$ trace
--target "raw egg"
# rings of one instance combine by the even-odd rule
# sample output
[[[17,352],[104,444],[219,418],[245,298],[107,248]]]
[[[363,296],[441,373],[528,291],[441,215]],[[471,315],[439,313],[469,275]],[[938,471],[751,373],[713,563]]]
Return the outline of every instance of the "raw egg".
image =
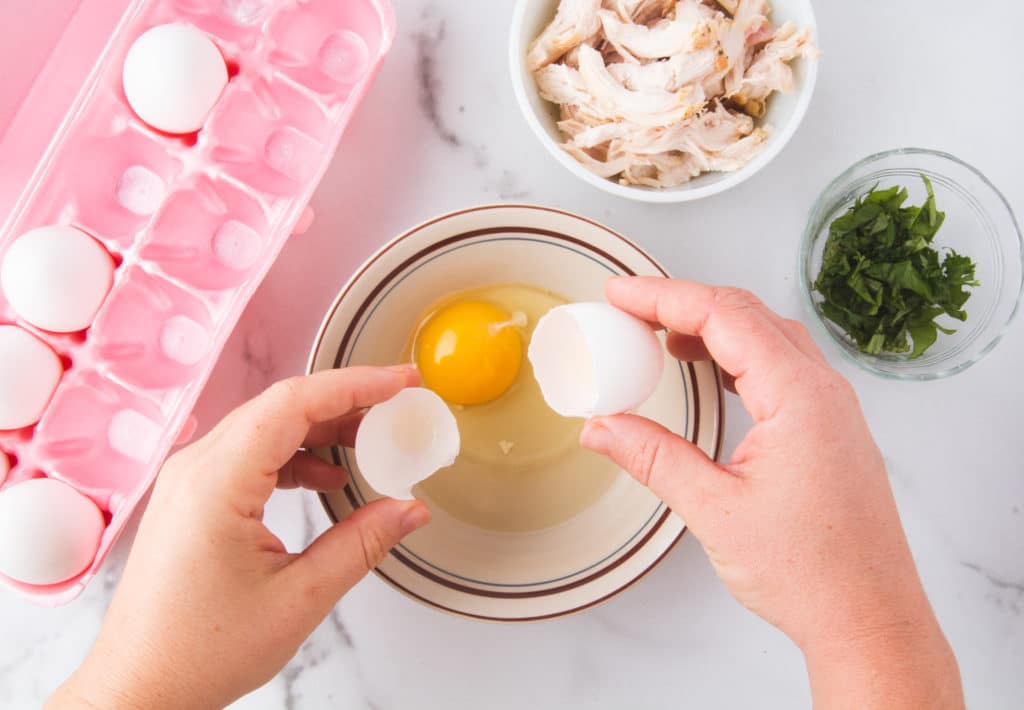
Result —
[[[404,351],[394,355],[397,362],[417,361],[425,385],[446,400],[460,432],[461,448],[456,460],[416,486],[416,493],[435,509],[467,524],[486,529],[523,532],[556,525],[586,510],[608,489],[619,474],[618,468],[606,459],[579,447],[580,421],[562,417],[546,404],[532,369],[523,352],[539,320],[552,309],[565,304],[565,299],[548,291],[521,284],[500,284],[449,295],[428,309],[415,328]],[[433,358],[440,352],[448,357]]]
[[[416,361],[425,386],[438,394],[447,402],[460,405],[477,405],[495,400],[509,388],[518,376],[523,358],[523,345],[517,328],[525,325],[525,315],[520,312],[511,314],[490,303],[475,301],[461,301],[440,309],[427,320],[417,336],[415,346]]]

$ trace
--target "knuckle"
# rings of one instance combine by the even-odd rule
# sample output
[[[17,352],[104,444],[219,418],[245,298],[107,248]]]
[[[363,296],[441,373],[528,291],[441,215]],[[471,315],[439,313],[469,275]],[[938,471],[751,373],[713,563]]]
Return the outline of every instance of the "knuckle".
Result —
[[[650,486],[656,470],[661,463],[663,456],[662,441],[656,437],[649,436],[644,438],[639,444],[633,453],[630,468],[639,482],[645,486]]]
[[[189,477],[197,467],[197,461],[200,456],[197,452],[198,442],[177,452],[166,459],[161,469],[161,473],[158,479],[158,484],[168,485],[172,482]]]
[[[804,375],[805,380],[811,384],[817,395],[820,402],[825,406],[833,406],[839,402],[857,403],[858,401],[855,390],[850,382],[835,370],[829,367],[818,367],[810,368]]]
[[[805,325],[800,321],[793,319],[784,319],[783,322],[784,325],[795,338],[802,340],[810,340],[811,338],[809,331]]]
[[[714,291],[714,307],[724,310],[747,310],[761,307],[763,305],[759,298],[748,290],[737,287],[727,286],[725,287],[716,287]]]
[[[301,594],[305,602],[304,606],[308,609],[310,605],[317,605],[326,597],[331,594],[333,588],[322,577],[315,575],[309,575],[300,588]]]
[[[276,382],[271,385],[265,391],[263,396],[272,402],[276,403],[289,404],[298,400],[300,395],[301,377],[293,376]]]
[[[361,522],[357,526],[360,545],[363,555],[364,572],[370,572],[382,562],[390,547],[384,541],[378,530]]]

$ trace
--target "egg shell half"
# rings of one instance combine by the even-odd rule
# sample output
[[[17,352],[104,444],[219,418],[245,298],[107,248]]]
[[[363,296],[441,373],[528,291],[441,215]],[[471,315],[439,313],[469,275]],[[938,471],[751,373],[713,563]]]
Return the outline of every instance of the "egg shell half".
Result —
[[[367,412],[359,426],[355,443],[356,462],[363,477],[378,493],[392,498],[411,500],[413,486],[454,462],[459,453],[461,444],[457,423],[446,403],[435,393],[424,388],[407,388],[388,401],[374,406]]]
[[[588,417],[623,413],[639,407],[653,394],[661,378],[665,358],[661,342],[648,324],[605,303],[571,303],[552,309],[537,322],[528,350],[528,357],[545,401],[555,412],[567,417]]]
[[[139,118],[154,128],[171,134],[185,134],[197,131],[202,127],[209,113],[218,100],[228,81],[227,67],[223,57],[216,45],[202,32],[193,26],[181,23],[157,25],[138,37],[129,49],[124,62],[122,78],[126,99]]]
[[[81,331],[89,327],[111,287],[115,265],[107,251],[94,239],[78,229],[68,226],[46,226],[26,232],[11,244],[0,266],[0,285],[9,303],[19,316],[40,329],[62,333]]]
[[[15,430],[31,425],[39,420],[57,387],[63,372],[63,366],[58,356],[49,346],[27,331],[17,326],[4,325],[0,327],[0,430]]]
[[[103,515],[94,502],[64,483],[53,479],[39,478],[14,485],[0,492],[0,573],[22,583],[42,586],[63,582],[77,575],[87,568],[94,558],[104,529]]]

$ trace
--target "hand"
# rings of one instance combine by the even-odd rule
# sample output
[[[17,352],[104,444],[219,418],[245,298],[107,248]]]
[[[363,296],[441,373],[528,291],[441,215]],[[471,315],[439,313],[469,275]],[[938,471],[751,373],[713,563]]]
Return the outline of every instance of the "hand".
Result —
[[[429,510],[420,502],[382,500],[359,509],[350,518],[331,527],[301,553],[292,555],[262,521],[264,505],[276,487],[327,490],[343,487],[347,472],[297,448],[352,443],[363,409],[419,382],[414,368],[334,370],[281,382],[227,416],[210,434],[170,458],[160,475],[115,596],[96,643],[83,665],[50,701],[53,707],[90,705],[99,708],[220,708],[273,678],[347,590],[366,575],[402,537],[429,521]]]
[[[816,703],[826,707],[950,708],[963,706],[956,664],[924,594],[902,529],[881,454],[873,440],[851,386],[827,363],[802,324],[779,317],[748,292],[662,278],[611,279],[606,289],[610,303],[642,319],[669,328],[668,347],[681,360],[717,360],[755,422],[727,465],[715,463],[694,445],[650,421],[630,415],[591,419],[583,431],[582,444],[614,459],[680,514],[706,551],[719,577],[741,603],[782,630],[802,649],[807,659]]]

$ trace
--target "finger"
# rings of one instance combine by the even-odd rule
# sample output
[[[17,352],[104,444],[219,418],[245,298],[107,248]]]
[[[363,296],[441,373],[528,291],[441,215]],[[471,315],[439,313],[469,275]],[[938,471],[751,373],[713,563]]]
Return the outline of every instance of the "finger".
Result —
[[[334,525],[323,533],[301,554],[294,560],[286,571],[292,579],[312,591],[311,605],[317,618],[321,618],[337,603],[341,596],[383,561],[384,557],[408,534],[429,522],[430,512],[426,505],[419,501],[402,501],[391,499],[381,499],[358,509],[348,518]]]
[[[339,445],[350,448],[354,447],[355,438],[360,424],[366,413],[367,409],[359,409],[327,422],[319,422],[312,425],[303,443],[303,448],[315,448]]]
[[[827,364],[827,360],[817,343],[814,340],[807,328],[802,322],[791,319],[784,319],[779,315],[780,326],[794,344],[807,356],[823,364]]]
[[[277,489],[285,489],[302,488],[315,491],[330,491],[339,490],[344,487],[348,479],[348,472],[342,467],[334,465],[309,452],[299,451],[278,471]]]
[[[666,336],[666,345],[669,352],[673,357],[685,362],[699,362],[713,360],[700,337],[671,332]],[[736,390],[735,378],[727,372],[722,371],[721,375],[724,388],[735,394]]]
[[[228,495],[244,515],[254,515],[276,487],[278,471],[295,453],[314,424],[335,419],[352,410],[367,407],[390,398],[405,387],[418,382],[418,373],[406,366],[397,368],[352,368],[323,371],[310,376],[293,378],[277,383],[227,416],[202,442],[209,464],[203,482]]]
[[[677,359],[686,362],[699,362],[713,359],[700,337],[670,331],[666,337],[666,347],[669,353]]]
[[[708,508],[710,500],[732,492],[740,480],[733,474],[721,468],[695,445],[651,420],[633,415],[618,415],[591,419],[585,424],[581,437],[581,445],[610,458],[660,498],[689,523],[701,519],[701,511]]]
[[[685,335],[699,336],[710,354],[724,370],[735,377],[737,390],[755,421],[762,421],[772,416],[786,401],[809,360],[789,339],[772,319],[766,306],[750,293],[739,289],[707,286],[693,282],[660,278],[635,277],[610,279],[605,289],[610,303],[644,320],[656,320],[672,330]]]
[[[703,341],[700,337],[670,331],[666,337],[666,345],[669,352],[677,359],[688,362],[704,361],[713,359]],[[768,313],[790,341],[804,354],[821,362],[825,362],[825,358],[804,325],[798,321],[785,319],[770,311]]]

